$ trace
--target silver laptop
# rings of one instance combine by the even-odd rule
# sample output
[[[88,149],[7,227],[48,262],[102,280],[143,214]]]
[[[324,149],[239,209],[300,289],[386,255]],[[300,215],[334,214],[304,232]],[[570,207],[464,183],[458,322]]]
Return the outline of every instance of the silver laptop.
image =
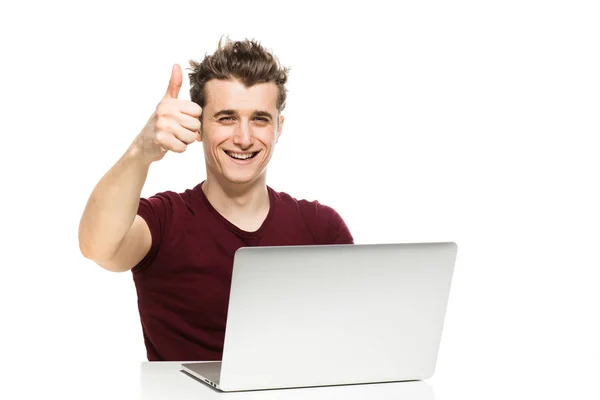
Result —
[[[221,391],[239,391],[419,380],[430,378],[434,373],[457,251],[456,243],[417,243],[409,244],[335,245],[267,247],[247,247],[239,249],[235,254],[222,362],[195,362],[182,364],[183,371]]]

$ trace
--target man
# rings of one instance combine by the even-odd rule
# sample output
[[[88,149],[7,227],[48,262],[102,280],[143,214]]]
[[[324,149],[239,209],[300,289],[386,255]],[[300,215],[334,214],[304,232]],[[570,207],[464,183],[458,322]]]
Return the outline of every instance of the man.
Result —
[[[109,271],[132,271],[138,297],[138,303],[148,360],[221,360],[234,252],[241,247],[328,244],[353,244],[353,239],[345,223],[336,211],[315,201],[297,200],[286,193],[276,192],[266,184],[266,169],[282,131],[286,96],[287,69],[280,66],[277,59],[254,41],[227,42],[201,62],[191,62],[191,101],[177,99],[182,82],[181,67],[174,65],[166,94],[144,127],[121,158],[96,185],[88,201],[80,222],[79,241],[82,254]],[[182,152],[196,141],[203,143],[207,175],[202,183],[181,193],[166,191],[147,198],[140,198],[150,164],[163,158],[167,151]]]

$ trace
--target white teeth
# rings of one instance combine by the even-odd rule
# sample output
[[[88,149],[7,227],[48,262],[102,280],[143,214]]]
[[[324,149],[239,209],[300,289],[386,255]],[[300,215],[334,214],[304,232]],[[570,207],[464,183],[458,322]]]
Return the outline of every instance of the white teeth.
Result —
[[[255,153],[244,154],[234,153],[227,151],[226,153],[233,158],[243,160],[251,158],[254,154]]]

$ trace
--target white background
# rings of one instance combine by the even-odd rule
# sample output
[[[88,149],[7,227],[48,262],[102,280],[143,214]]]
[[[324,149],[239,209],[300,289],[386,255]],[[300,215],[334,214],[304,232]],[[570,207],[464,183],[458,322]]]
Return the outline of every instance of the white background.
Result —
[[[317,2],[292,5],[282,1],[125,3],[7,2],[0,7],[1,59],[1,207],[0,350],[2,377],[22,391],[68,396],[85,387],[76,364],[91,359],[103,375],[93,378],[96,386],[128,384],[120,370],[146,360],[131,273],[111,274],[79,255],[77,237],[79,219],[93,186],[127,148],[165,92],[173,62],[188,68],[188,61],[212,52],[223,33],[234,39],[255,38],[274,51],[284,65],[291,66],[285,128],[269,169],[268,184],[277,190],[330,205],[343,216],[358,243],[438,241],[457,241],[459,252],[436,375],[430,381],[437,399],[599,398],[600,318],[599,194],[600,14],[594,1],[473,1],[388,3],[373,1],[356,3]],[[183,154],[171,154],[152,167],[142,195],[191,187],[206,176],[200,143]],[[180,97],[189,99],[187,77]]]

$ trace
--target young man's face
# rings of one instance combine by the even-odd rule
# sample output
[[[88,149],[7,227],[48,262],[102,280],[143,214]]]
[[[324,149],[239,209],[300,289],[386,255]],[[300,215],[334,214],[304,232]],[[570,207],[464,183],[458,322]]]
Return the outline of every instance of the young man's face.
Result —
[[[205,84],[206,103],[202,113],[202,135],[207,171],[232,183],[244,184],[252,182],[263,175],[281,132],[284,120],[283,116],[279,116],[276,104],[278,96],[277,86],[273,83],[260,83],[248,88],[236,80],[219,80],[213,79]]]

